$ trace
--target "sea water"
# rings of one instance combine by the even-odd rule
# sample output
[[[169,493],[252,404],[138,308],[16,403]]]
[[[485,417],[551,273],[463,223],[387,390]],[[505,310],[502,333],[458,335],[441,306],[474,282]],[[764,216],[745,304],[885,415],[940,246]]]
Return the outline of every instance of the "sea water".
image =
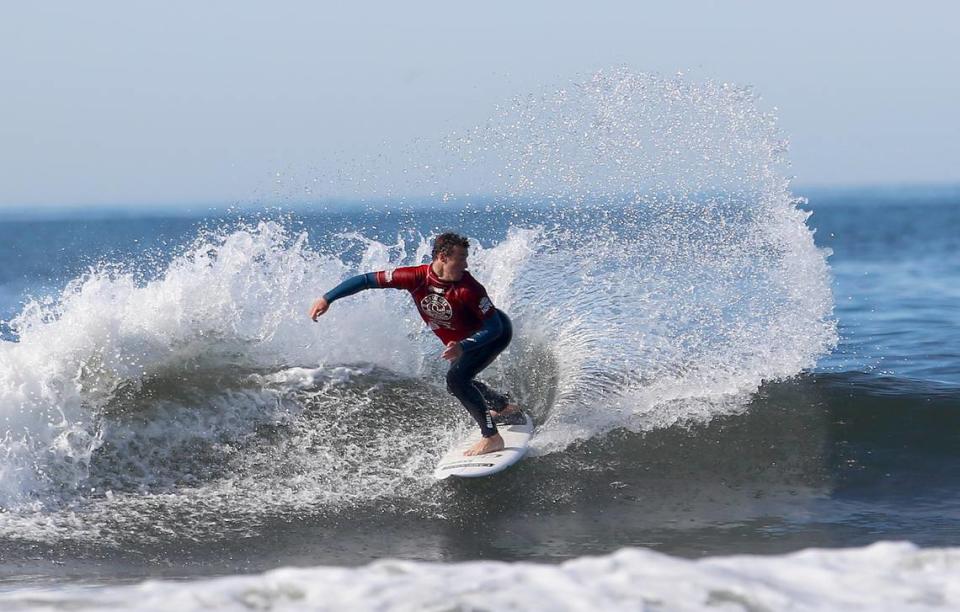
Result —
[[[0,570],[3,607],[214,607],[374,607],[386,601],[400,609],[666,607],[952,607],[960,596],[945,580],[957,566],[960,462],[958,318],[960,191],[951,188],[801,191],[787,181],[786,146],[773,117],[749,90],[725,84],[614,71],[504,104],[486,124],[449,136],[416,181],[441,188],[418,198],[385,195],[346,207],[327,202],[189,216],[154,214],[11,219],[0,224]],[[449,228],[471,237],[470,271],[515,323],[515,342],[482,377],[516,397],[539,424],[530,457],[494,479],[436,483],[431,469],[448,446],[472,427],[466,413],[444,390],[442,350],[402,291],[368,291],[337,303],[315,324],[306,317],[311,301],[349,275],[428,261],[431,236]],[[194,583],[117,584],[148,578],[194,578]]]

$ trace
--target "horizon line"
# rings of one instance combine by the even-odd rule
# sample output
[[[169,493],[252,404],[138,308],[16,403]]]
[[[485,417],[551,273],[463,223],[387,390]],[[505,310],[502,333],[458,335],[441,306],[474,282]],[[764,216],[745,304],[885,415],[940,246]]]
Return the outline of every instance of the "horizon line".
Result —
[[[266,203],[260,198],[248,200],[220,201],[211,200],[159,202],[137,201],[124,203],[112,202],[92,202],[24,204],[0,204],[0,211],[7,220],[50,220],[92,216],[115,215],[124,218],[137,218],[161,216],[184,217],[200,217],[210,214],[224,214],[274,210],[288,212],[305,212],[305,209],[314,208],[319,212],[343,212],[391,203],[400,204],[416,209],[425,209],[442,206],[446,203],[469,205],[475,202],[486,202],[498,196],[486,194],[454,196],[445,202],[441,194],[357,197],[334,196],[316,200],[294,200],[277,203]],[[920,191],[926,195],[944,195],[954,191],[960,192],[960,181],[934,182],[822,184],[791,185],[790,194],[800,197],[830,194],[916,195]]]

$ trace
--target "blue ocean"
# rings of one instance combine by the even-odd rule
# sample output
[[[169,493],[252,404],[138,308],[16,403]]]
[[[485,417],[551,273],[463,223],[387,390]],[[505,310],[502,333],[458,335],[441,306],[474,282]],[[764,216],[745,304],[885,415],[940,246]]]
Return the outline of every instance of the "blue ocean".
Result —
[[[458,185],[415,197],[394,195],[384,176],[378,192],[351,201],[289,198],[233,208],[19,211],[0,223],[0,602],[4,609],[530,609],[751,609],[952,608],[960,602],[948,580],[960,557],[960,187],[802,189],[790,183],[787,143],[747,89],[618,73],[596,78],[579,89],[526,99],[443,143],[446,158],[415,181],[433,186],[437,174]],[[474,426],[445,388],[441,348],[402,291],[367,291],[337,303],[315,324],[306,316],[313,300],[349,275],[428,261],[431,237],[446,229],[471,237],[470,270],[515,324],[514,342],[481,377],[512,394],[538,424],[529,457],[505,472],[483,480],[435,481],[431,472],[440,455]]]

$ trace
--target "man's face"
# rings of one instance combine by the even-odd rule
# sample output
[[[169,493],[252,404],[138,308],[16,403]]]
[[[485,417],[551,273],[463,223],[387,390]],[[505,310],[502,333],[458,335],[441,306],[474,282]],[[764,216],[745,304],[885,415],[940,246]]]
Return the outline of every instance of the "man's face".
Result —
[[[439,256],[442,270],[441,278],[444,280],[455,281],[460,281],[467,266],[468,250],[460,246],[454,246],[450,254],[441,253]]]

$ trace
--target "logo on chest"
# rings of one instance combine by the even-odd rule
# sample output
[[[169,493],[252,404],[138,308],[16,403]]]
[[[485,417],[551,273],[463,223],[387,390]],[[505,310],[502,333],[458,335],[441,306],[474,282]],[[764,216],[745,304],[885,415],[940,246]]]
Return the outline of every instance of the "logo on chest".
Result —
[[[425,296],[421,299],[419,304],[421,311],[432,319],[443,321],[447,321],[451,319],[453,315],[453,309],[449,302],[441,295],[430,293]]]

